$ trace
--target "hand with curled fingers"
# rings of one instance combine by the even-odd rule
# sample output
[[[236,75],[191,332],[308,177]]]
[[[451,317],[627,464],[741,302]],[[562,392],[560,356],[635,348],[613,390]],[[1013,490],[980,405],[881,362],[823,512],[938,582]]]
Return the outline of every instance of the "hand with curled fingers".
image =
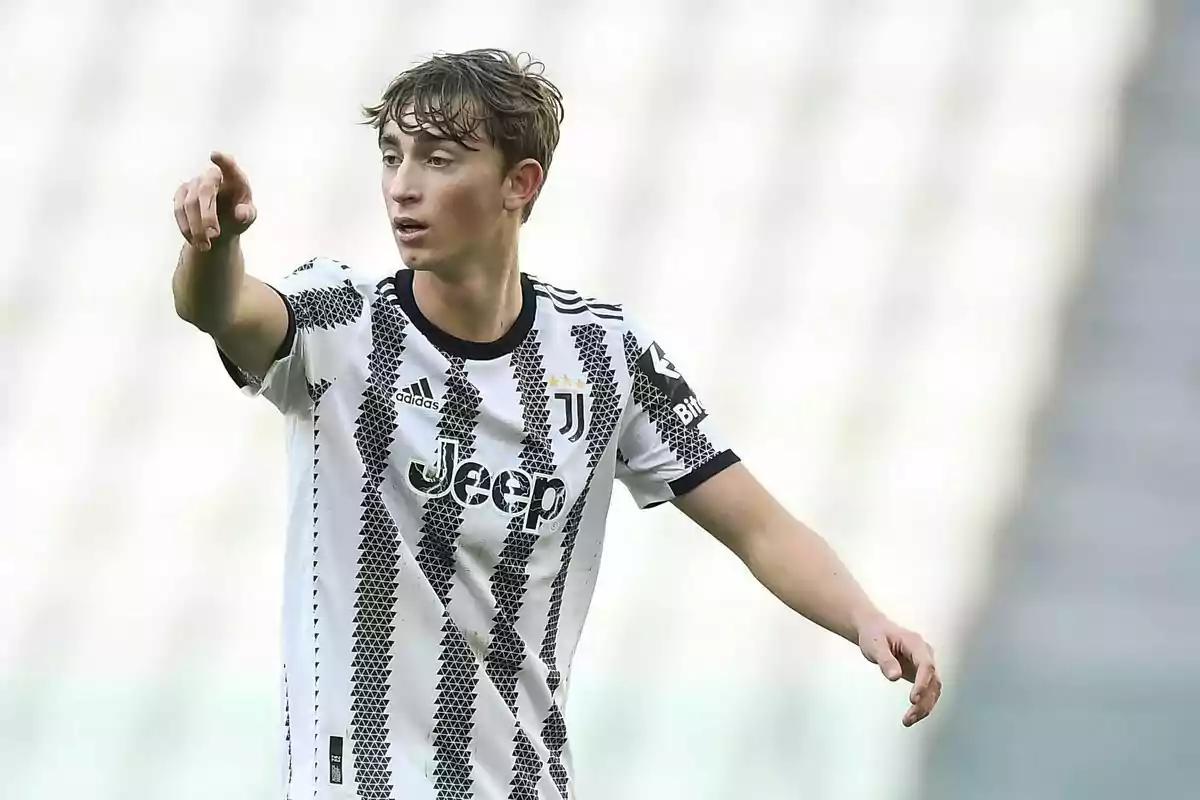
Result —
[[[940,698],[942,685],[934,659],[933,648],[919,635],[903,628],[882,617],[860,628],[858,646],[867,660],[878,665],[887,680],[894,681],[902,678],[914,684],[908,696],[911,704],[902,721],[904,726],[909,727],[928,716]]]
[[[211,165],[195,177],[179,186],[174,197],[174,213],[179,230],[187,242],[200,251],[209,251],[218,239],[226,240],[244,233],[255,221],[257,214],[253,201],[248,177],[231,155],[217,151],[210,153]]]

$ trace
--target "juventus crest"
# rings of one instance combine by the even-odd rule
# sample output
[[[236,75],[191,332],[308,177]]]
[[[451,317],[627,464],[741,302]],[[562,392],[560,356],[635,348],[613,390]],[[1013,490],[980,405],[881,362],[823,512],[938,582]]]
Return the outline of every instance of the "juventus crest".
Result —
[[[555,420],[561,419],[561,424],[558,428],[558,433],[566,437],[572,443],[576,442],[585,434],[586,426],[584,388],[587,382],[583,380],[574,380],[564,374],[563,376],[551,376],[548,381],[549,386],[558,390],[553,392],[554,406]]]

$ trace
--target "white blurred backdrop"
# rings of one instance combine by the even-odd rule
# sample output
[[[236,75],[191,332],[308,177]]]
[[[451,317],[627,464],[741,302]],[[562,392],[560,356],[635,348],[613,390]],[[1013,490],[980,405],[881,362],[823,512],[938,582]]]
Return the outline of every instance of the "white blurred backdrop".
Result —
[[[566,94],[566,124],[545,192],[523,236],[522,268],[554,283],[623,302],[667,344],[747,463],[795,514],[826,535],[884,610],[935,642],[948,685],[941,713],[949,713],[962,640],[988,584],[992,537],[1019,494],[1032,423],[1052,377],[1064,306],[1081,271],[1094,195],[1112,160],[1121,93],[1147,38],[1149,5],[1138,0],[522,0],[450,3],[107,0],[0,3],[0,230],[0,740],[5,800],[274,798],[283,494],[282,423],[266,402],[245,400],[228,382],[207,340],[174,317],[169,282],[180,242],[171,213],[172,192],[218,148],[234,152],[251,177],[261,217],[244,241],[250,271],[270,279],[319,254],[383,274],[399,267],[380,201],[376,143],[356,115],[398,72],[429,53],[490,45],[532,52]],[[640,513],[621,491],[614,503],[603,571],[576,665],[568,719],[583,800],[745,797],[910,800],[936,719],[904,731],[905,690],[887,683],[854,649],[785,610],[724,550],[670,508]]]

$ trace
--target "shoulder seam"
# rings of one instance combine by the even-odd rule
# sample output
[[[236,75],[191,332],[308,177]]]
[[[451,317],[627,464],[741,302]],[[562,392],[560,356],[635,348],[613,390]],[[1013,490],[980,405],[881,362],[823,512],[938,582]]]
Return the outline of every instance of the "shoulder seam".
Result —
[[[603,303],[592,297],[583,297],[575,290],[563,289],[540,280],[533,276],[529,276],[533,284],[535,296],[549,301],[554,310],[563,315],[571,315],[589,312],[597,318],[615,321],[624,321],[623,304]]]

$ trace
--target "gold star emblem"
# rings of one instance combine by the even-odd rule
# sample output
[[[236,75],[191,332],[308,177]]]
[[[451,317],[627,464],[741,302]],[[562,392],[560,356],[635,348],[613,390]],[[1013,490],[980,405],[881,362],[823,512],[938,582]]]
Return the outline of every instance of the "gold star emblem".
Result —
[[[574,379],[566,374],[561,375],[551,375],[547,377],[547,385],[554,388],[561,387],[569,389],[582,389],[586,387],[587,383],[586,379]]]

